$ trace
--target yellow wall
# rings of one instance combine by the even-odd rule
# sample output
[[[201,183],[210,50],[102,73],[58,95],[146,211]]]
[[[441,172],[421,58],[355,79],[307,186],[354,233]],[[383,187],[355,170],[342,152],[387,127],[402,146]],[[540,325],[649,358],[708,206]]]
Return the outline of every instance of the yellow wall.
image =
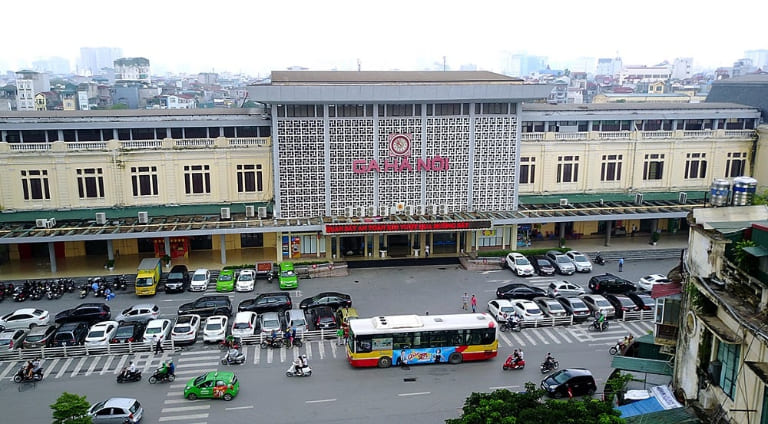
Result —
[[[64,247],[65,245],[65,256],[69,257],[78,256],[85,256],[85,241],[75,241],[73,242],[65,242]]]

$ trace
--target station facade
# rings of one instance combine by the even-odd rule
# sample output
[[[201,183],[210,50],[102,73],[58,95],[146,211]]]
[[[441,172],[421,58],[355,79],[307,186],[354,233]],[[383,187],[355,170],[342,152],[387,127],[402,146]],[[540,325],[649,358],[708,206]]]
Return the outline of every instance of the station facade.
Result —
[[[144,254],[183,256],[194,250],[219,250],[224,264],[227,250],[253,248],[253,260],[360,259],[454,255],[485,249],[513,249],[540,238],[613,237],[636,229],[641,232],[685,230],[679,221],[694,207],[704,206],[712,179],[752,175],[758,138],[759,109],[723,103],[559,105],[540,104],[551,88],[487,72],[291,72],[274,72],[270,84],[249,86],[249,98],[264,104],[265,109],[35,112],[0,113],[0,194],[0,263],[48,256],[54,270],[57,258],[86,255]]]

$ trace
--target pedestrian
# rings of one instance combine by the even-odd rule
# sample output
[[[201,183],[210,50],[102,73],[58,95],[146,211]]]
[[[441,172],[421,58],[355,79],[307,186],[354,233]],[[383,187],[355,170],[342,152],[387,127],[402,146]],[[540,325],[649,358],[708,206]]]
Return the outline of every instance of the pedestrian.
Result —
[[[471,298],[471,302],[472,312],[475,313],[477,308],[477,300],[475,294],[473,294]]]
[[[468,310],[469,300],[469,296],[467,292],[466,291],[462,297],[462,309],[466,311]]]
[[[623,270],[624,260],[623,256],[622,258],[620,258],[618,262],[619,272],[622,272]]]
[[[110,288],[106,288],[104,293],[105,295],[105,300],[107,301],[111,301],[115,296],[115,295],[111,290]]]
[[[424,249],[425,251],[425,257],[429,257],[430,253],[430,247],[429,245],[425,245]]]
[[[156,335],[152,337],[154,342],[155,347],[154,350],[154,354],[156,354],[164,352],[161,339]]]
[[[635,224],[632,225],[631,233],[631,237],[634,237],[637,231],[637,228]]]
[[[337,345],[339,345],[343,344],[343,339],[344,331],[340,326],[337,330]]]

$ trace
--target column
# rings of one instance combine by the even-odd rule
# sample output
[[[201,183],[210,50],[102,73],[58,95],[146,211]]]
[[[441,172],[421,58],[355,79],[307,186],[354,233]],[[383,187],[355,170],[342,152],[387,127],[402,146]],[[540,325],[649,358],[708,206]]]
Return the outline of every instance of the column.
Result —
[[[458,231],[456,233],[456,252],[454,252],[458,255],[464,251],[462,247],[462,232]]]
[[[164,240],[165,255],[171,256],[171,252],[170,237],[165,237]]]
[[[367,234],[363,235],[364,243],[363,255],[366,259],[369,255],[369,251],[368,244],[369,236],[370,235]]]
[[[113,260],[115,259],[114,255],[113,244],[113,240],[109,239],[108,241],[107,239],[107,246],[108,260]]]
[[[226,236],[225,234],[221,234],[219,235],[220,241],[221,263],[223,265],[227,264],[226,257]],[[166,250],[168,253],[169,249],[169,246],[167,240],[166,242]],[[166,240],[168,239],[167,237]]]
[[[341,236],[335,236],[336,240],[336,246],[335,253],[335,257],[340,260],[341,258]]]
[[[615,222],[611,220],[606,222],[606,227],[605,242],[604,246],[610,246],[611,235],[613,227],[613,222]]]
[[[419,236],[419,253],[418,257],[426,257],[426,253],[425,246],[427,246],[427,234],[425,233],[420,233]]]
[[[513,231],[515,231],[511,228],[516,226],[512,226],[508,228],[507,226],[503,226],[498,228],[500,229],[498,230],[502,231],[502,250],[506,249],[506,246],[509,245],[510,249],[514,250],[513,243],[510,239],[508,239],[509,234]]]
[[[478,230],[476,231],[474,231],[474,238],[473,236],[474,242],[474,246],[473,244],[474,250],[475,252],[479,252],[479,248],[481,232]]]
[[[332,237],[334,236],[324,235],[323,238],[325,245],[325,250],[326,260],[331,261],[332,261],[333,248]]]
[[[516,224],[511,226],[510,239],[510,249],[512,250],[516,250],[517,248],[518,227],[518,225]]]
[[[282,233],[277,231],[276,236],[276,251],[275,262],[280,263],[282,260]]]
[[[48,242],[48,248],[50,263],[51,272],[54,273],[58,272],[57,271],[57,267],[55,251],[55,246],[53,242]]]
[[[565,239],[565,228],[566,224],[565,222],[561,222],[560,224],[559,222],[559,235],[558,246],[560,247],[561,240]]]
[[[428,240],[429,252],[430,256],[434,254],[434,249],[433,251],[434,245],[433,246],[434,240],[434,233],[429,233],[428,236]]]

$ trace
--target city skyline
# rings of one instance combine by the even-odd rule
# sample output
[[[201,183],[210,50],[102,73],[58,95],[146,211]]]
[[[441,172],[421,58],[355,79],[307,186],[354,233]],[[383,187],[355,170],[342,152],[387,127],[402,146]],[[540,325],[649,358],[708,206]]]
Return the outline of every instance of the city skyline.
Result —
[[[414,3],[397,0],[387,3],[386,7],[371,7],[347,0],[319,3],[300,0],[290,4],[243,4],[230,0],[223,0],[204,10],[189,7],[189,3],[173,0],[153,4],[151,9],[119,8],[103,9],[103,4],[90,0],[76,0],[69,10],[50,0],[40,0],[41,8],[57,9],[57,13],[35,15],[35,27],[58,28],[55,37],[45,37],[30,27],[27,20],[14,19],[7,23],[6,33],[19,35],[16,43],[5,43],[0,62],[0,70],[32,69],[34,63],[54,58],[65,58],[74,72],[83,46],[121,48],[125,57],[149,58],[153,73],[233,72],[265,77],[271,71],[297,66],[317,70],[400,70],[459,69],[470,64],[478,69],[501,72],[509,56],[519,53],[545,57],[553,69],[609,57],[621,57],[624,64],[649,66],[680,57],[692,57],[694,70],[730,67],[749,50],[766,49],[759,26],[743,26],[745,9],[752,17],[768,12],[768,4],[739,1],[717,10],[698,7],[694,2],[665,2],[650,0],[640,10],[602,0],[589,1],[586,5],[560,1],[548,2],[546,11],[534,4],[521,4],[492,0],[466,7],[429,1]],[[117,20],[125,23],[136,22],[136,30],[125,24],[100,31],[61,30],[62,23],[70,23],[69,29]],[[14,17],[24,13],[21,4],[12,3],[5,7]]]

